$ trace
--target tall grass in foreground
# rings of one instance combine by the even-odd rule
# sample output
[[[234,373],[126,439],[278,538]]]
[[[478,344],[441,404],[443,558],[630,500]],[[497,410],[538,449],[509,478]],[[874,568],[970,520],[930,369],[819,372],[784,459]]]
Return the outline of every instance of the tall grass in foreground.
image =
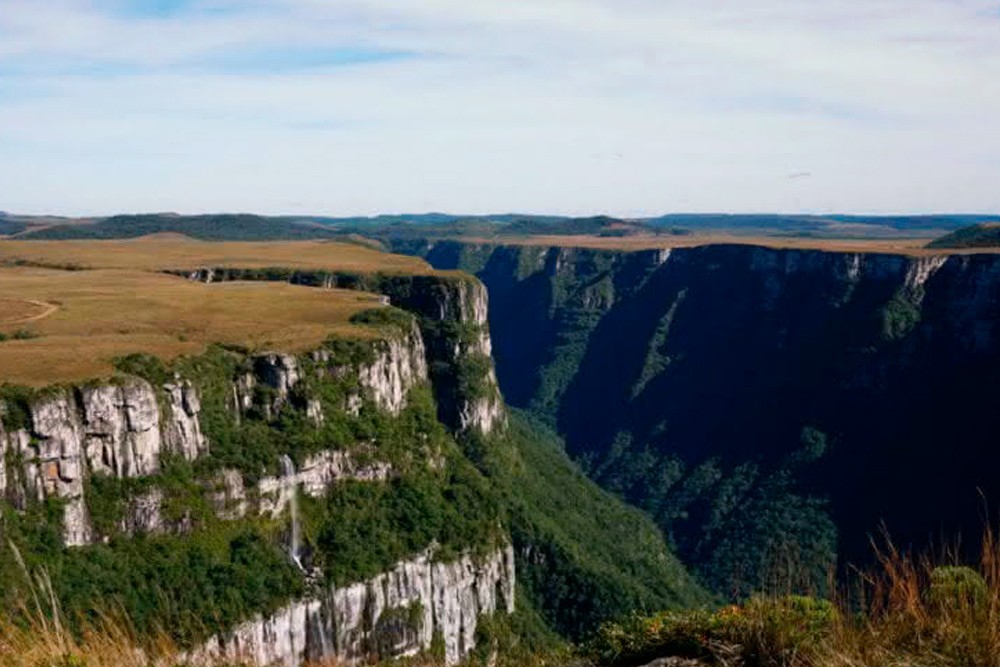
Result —
[[[646,617],[639,616],[603,627],[587,650],[592,661],[614,667],[633,667],[667,656],[696,658],[713,665],[760,667],[1000,667],[1000,541],[991,529],[985,530],[979,563],[974,567],[959,566],[956,558],[912,557],[889,544],[878,552],[877,566],[872,572],[859,575],[852,592],[832,601],[789,595],[760,596],[717,611],[668,612]]]
[[[1000,540],[990,528],[984,534],[979,562],[975,567],[959,566],[956,558],[913,557],[889,545],[878,552],[877,568],[858,577],[854,590],[835,601],[792,595],[757,596],[741,604],[712,611],[666,612],[604,625],[579,660],[565,654],[500,655],[499,667],[536,667],[588,661],[602,667],[637,667],[660,657],[685,657],[724,667],[1000,667]],[[85,627],[71,631],[61,613],[52,586],[44,575],[31,578],[21,609],[11,617],[0,617],[0,667],[179,667],[186,664],[183,653],[166,635],[138,637],[124,616],[99,616]],[[401,663],[405,667],[433,667],[436,663],[429,655]],[[223,662],[198,667],[222,667]],[[494,664],[491,657],[479,664]]]
[[[153,637],[138,637],[123,614],[99,614],[94,621],[80,624],[76,632],[72,631],[61,609],[50,579],[45,572],[34,574],[29,571],[18,549],[11,543],[11,552],[18,563],[25,579],[24,594],[17,609],[10,614],[0,614],[0,667],[147,667],[154,664],[167,667],[181,663],[180,652],[164,633]]]

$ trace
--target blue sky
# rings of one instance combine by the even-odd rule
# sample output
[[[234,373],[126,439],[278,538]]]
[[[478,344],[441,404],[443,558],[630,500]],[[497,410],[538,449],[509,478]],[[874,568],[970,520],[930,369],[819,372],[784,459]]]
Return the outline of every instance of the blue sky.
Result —
[[[151,0],[0,0],[0,211],[102,214],[126,211],[242,211],[342,215],[410,211],[654,214],[664,212],[1000,212],[1000,3],[977,0],[746,0]]]

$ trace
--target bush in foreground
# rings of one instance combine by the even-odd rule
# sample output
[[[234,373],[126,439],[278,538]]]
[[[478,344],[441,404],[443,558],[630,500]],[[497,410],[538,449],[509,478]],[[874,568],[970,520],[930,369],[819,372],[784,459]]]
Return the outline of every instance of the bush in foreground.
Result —
[[[696,658],[710,665],[738,665],[748,667],[1000,667],[1000,542],[990,530],[986,532],[979,564],[976,568],[912,557],[890,546],[879,555],[879,568],[861,578],[853,596],[845,596],[836,603],[813,598],[793,596],[754,597],[742,604],[718,610],[635,616],[622,622],[605,625],[587,647],[587,656],[595,663],[612,667],[636,667],[662,657]]]

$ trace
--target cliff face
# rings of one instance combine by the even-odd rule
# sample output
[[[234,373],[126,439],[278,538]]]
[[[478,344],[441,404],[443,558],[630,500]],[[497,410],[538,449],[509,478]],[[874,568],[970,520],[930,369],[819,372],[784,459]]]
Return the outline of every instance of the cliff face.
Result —
[[[387,303],[417,315],[421,333],[426,346],[426,360],[439,407],[441,420],[457,433],[475,431],[486,435],[504,426],[505,420],[503,400],[498,387],[491,354],[492,350],[488,317],[488,294],[483,284],[467,276],[435,276],[363,275],[348,273],[275,269],[206,268],[195,271],[173,271],[190,279],[206,282],[234,280],[260,280],[283,281],[320,288],[359,289],[384,294]],[[394,372],[391,364],[385,368],[371,370],[376,373]]]
[[[390,570],[372,579],[342,588],[331,588],[311,598],[298,601],[272,614],[243,623],[232,631],[213,639],[193,655],[195,662],[214,655],[234,660],[248,660],[259,665],[276,664],[293,666],[332,657],[352,665],[377,657],[383,659],[410,656],[432,648],[435,640],[442,642],[445,664],[457,664],[474,646],[479,617],[499,612],[512,613],[514,609],[514,565],[512,548],[506,547],[480,559],[467,554],[451,562],[433,562],[428,552],[399,563]]]
[[[457,548],[434,532],[440,505],[434,505],[433,493],[447,494],[447,484],[474,484],[472,464],[455,460],[462,455],[444,427],[435,421],[429,389],[440,379],[459,375],[447,364],[461,364],[465,355],[489,352],[489,340],[482,326],[477,338],[453,343],[447,357],[430,353],[417,319],[399,313],[380,339],[360,341],[333,341],[307,354],[268,353],[249,357],[222,349],[168,368],[146,359],[124,369],[138,374],[86,386],[0,393],[0,495],[28,517],[43,504],[60,512],[62,544],[83,555],[100,543],[112,550],[139,534],[179,543],[203,534],[236,535],[232,552],[265,541],[264,519],[288,521],[287,545],[259,546],[278,551],[308,592],[275,611],[266,608],[235,626],[208,642],[197,655],[217,654],[291,666],[327,657],[352,663],[415,654],[441,642],[447,663],[457,663],[474,647],[479,616],[513,611],[514,565],[510,546],[498,547],[499,516],[480,517],[497,530],[465,531],[459,556],[441,559],[438,552]],[[371,578],[353,577],[352,571],[372,571],[369,557],[355,570],[336,561],[337,547],[320,543],[336,541],[340,511],[335,503],[345,503],[356,522],[363,511],[383,518],[381,505],[406,508],[408,521],[430,523],[408,528],[428,537],[407,552],[418,554]],[[446,297],[435,317],[485,319],[484,307],[455,292]],[[484,415],[474,410],[456,428],[489,430],[500,413]],[[439,346],[448,335],[425,324]],[[456,512],[480,511],[479,506],[463,505]],[[306,545],[301,524],[314,531]],[[207,556],[195,546],[195,562]],[[351,544],[360,552],[370,545]],[[364,498],[378,498],[362,508]]]
[[[402,248],[427,257],[437,268],[474,270],[490,290],[492,330],[500,385],[511,404],[531,408],[551,421],[566,438],[569,451],[587,462],[593,477],[654,513],[688,559],[705,573],[748,564],[726,534],[745,533],[747,543],[793,542],[804,556],[830,565],[832,542],[825,530],[800,530],[802,525],[832,520],[839,533],[839,554],[854,562],[868,560],[868,535],[876,533],[882,520],[899,544],[923,543],[933,535],[980,532],[977,488],[993,500],[1000,488],[989,472],[999,461],[992,441],[1000,425],[995,399],[1000,382],[1000,256],[911,257],[723,246],[627,253],[582,250],[480,246],[444,243]],[[730,582],[722,575],[713,582],[723,587]],[[814,498],[829,498],[828,508]]]
[[[48,392],[24,404],[26,420],[16,428],[5,428],[0,417],[0,461],[5,472],[0,478],[0,494],[23,510],[28,500],[59,499],[64,505],[64,542],[72,547],[97,541],[88,513],[84,479],[94,476],[128,479],[154,477],[159,473],[163,455],[175,455],[191,462],[211,450],[199,420],[201,408],[199,393],[192,381],[178,377],[157,388],[141,378]],[[372,359],[352,369],[330,363],[330,354],[320,349],[308,356],[317,375],[355,374],[360,393],[350,395],[344,409],[356,412],[369,399],[376,408],[397,416],[404,407],[410,389],[428,380],[422,338],[415,328],[405,338],[374,341]],[[301,485],[308,495],[320,497],[332,482],[349,479],[368,481],[389,479],[392,468],[383,462],[358,463],[350,452],[327,451],[308,457],[299,471],[289,476],[262,478],[253,494],[260,513],[276,513],[284,509],[291,491]],[[304,378],[299,361],[294,355],[268,354],[251,358],[248,371],[232,379],[233,418],[257,406],[270,420],[292,399],[292,391]],[[157,533],[172,529],[161,516],[162,493],[154,491],[135,499],[121,522],[127,533]],[[246,492],[231,470],[220,475],[224,483],[226,501],[218,505],[223,516],[244,516],[246,509]],[[306,399],[304,409],[313,422],[320,423],[324,417],[317,401]],[[273,390],[263,400],[253,394],[258,385]]]
[[[84,495],[84,480],[89,474],[131,478],[151,476],[159,472],[161,456],[167,451],[192,460],[205,451],[207,446],[198,424],[199,406],[196,393],[190,384],[170,384],[162,388],[167,400],[161,414],[157,393],[149,383],[139,379],[132,379],[122,384],[110,384],[54,391],[27,404],[27,422],[6,430],[0,420],[0,457],[6,472],[0,479],[0,494],[12,500],[15,506],[23,508],[30,499],[56,498],[64,502],[64,540],[67,545],[76,546],[91,543],[93,536]]]

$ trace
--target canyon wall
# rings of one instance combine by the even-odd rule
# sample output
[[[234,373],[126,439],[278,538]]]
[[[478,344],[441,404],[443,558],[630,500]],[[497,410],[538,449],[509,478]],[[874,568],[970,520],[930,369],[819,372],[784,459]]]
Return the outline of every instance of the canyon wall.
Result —
[[[835,560],[865,562],[871,558],[869,535],[878,535],[882,522],[900,546],[919,545],[960,534],[970,546],[982,528],[982,492],[991,504],[1000,496],[1000,486],[990,472],[1000,461],[994,441],[1000,429],[1000,255],[913,256],[729,246],[626,252],[409,241],[394,248],[426,257],[436,268],[474,271],[490,290],[490,323],[500,385],[509,403],[535,411],[565,435],[568,449],[599,482],[653,512],[688,561],[722,590],[773,565],[778,545],[792,545],[794,557],[815,561],[817,576]],[[770,556],[750,553],[735,543],[735,533]]]
[[[416,655],[440,642],[446,665],[456,664],[475,647],[478,622],[481,616],[514,611],[514,557],[512,548],[508,546],[481,558],[466,554],[451,562],[434,562],[429,552],[398,564],[390,570],[372,579],[341,588],[332,588],[283,608],[272,614],[247,621],[229,632],[214,638],[191,656],[195,663],[210,657],[224,657],[234,660],[247,660],[259,665],[282,664],[290,667],[332,657],[351,665],[377,658],[386,659]]]
[[[419,546],[424,550],[372,577],[354,578],[337,563],[337,573],[323,572],[312,552],[318,545],[301,546],[299,503],[310,500],[313,530],[330,530],[337,513],[322,504],[335,489],[379,486],[381,502],[403,505],[401,495],[417,493],[415,511],[435,511],[428,493],[454,481],[451,474],[476,474],[448,433],[491,432],[505,420],[491,363],[484,288],[466,277],[439,289],[436,281],[406,286],[395,280],[395,303],[416,312],[416,317],[387,307],[368,316],[383,335],[371,340],[332,340],[307,353],[270,352],[250,355],[220,348],[169,367],[152,358],[125,359],[117,377],[74,386],[31,390],[5,387],[0,395],[0,497],[26,517],[42,506],[59,513],[61,544],[79,553],[102,548],[120,549],[123,542],[139,536],[180,542],[210,532],[228,536],[224,523],[240,524],[255,541],[270,533],[265,520],[288,521],[287,545],[273,545],[298,572],[307,594],[248,618],[228,619],[225,629],[192,655],[221,655],[289,666],[330,656],[352,664],[440,649],[448,664],[455,664],[473,650],[480,616],[514,611],[514,556],[496,515],[489,518],[492,528],[461,539],[464,551],[455,554],[455,540],[441,548],[433,536]],[[466,378],[470,359],[486,359],[475,366],[479,388]],[[435,404],[447,423],[435,422],[432,394],[449,405]],[[344,498],[367,497],[364,491],[343,491]],[[494,511],[464,504],[455,511]],[[246,539],[232,532],[236,546]],[[268,451],[288,452],[261,459]],[[416,394],[419,407],[409,410]]]

